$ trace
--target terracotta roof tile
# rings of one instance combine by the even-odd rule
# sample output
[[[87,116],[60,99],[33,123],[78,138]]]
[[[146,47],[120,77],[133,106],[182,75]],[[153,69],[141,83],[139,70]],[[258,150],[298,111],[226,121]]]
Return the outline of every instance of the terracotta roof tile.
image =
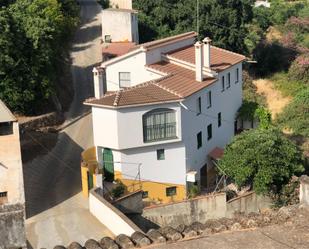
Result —
[[[86,104],[108,106],[115,107],[132,106],[150,104],[169,102],[177,101],[183,99],[179,95],[175,94],[161,86],[160,86],[159,82],[173,76],[167,76],[159,80],[147,82],[142,84],[112,93],[104,95],[101,99],[90,99],[86,101]]]
[[[211,46],[211,52],[210,50],[211,56],[211,68],[215,71],[221,71],[244,60],[245,60],[245,56],[236,53],[223,49],[213,46]],[[180,49],[167,53],[168,56],[173,58],[187,62],[195,65],[195,54],[194,45],[193,47],[192,45],[185,48]]]
[[[102,53],[103,55],[107,55],[116,56],[116,57],[120,56],[129,52],[131,48],[135,46],[135,43],[131,42],[116,42],[112,43],[104,44],[102,49]]]
[[[197,33],[193,31],[192,31],[190,32],[189,32],[173,36],[157,40],[148,42],[135,46],[132,50],[137,49],[141,47],[143,47],[147,49],[151,49],[172,43],[186,39],[191,38],[193,38],[197,36]]]

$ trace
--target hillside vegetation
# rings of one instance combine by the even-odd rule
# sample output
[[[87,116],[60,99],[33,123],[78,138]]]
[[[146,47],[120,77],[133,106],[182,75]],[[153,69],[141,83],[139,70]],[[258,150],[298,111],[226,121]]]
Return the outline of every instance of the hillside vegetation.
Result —
[[[68,58],[67,52],[69,48],[69,43],[74,30],[78,23],[79,9],[76,0],[7,0],[0,2],[0,97],[14,112],[18,112],[24,114],[35,114],[45,109],[47,105],[51,105],[56,95],[56,86],[65,66],[65,62]]]

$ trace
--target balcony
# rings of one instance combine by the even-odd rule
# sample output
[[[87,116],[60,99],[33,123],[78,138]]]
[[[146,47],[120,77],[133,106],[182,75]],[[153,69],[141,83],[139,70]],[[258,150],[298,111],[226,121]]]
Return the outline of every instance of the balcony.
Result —
[[[175,139],[177,138],[176,131],[176,122],[173,122],[169,123],[160,124],[150,125],[144,125],[143,128],[144,141],[145,143],[150,142],[162,141],[163,140]]]

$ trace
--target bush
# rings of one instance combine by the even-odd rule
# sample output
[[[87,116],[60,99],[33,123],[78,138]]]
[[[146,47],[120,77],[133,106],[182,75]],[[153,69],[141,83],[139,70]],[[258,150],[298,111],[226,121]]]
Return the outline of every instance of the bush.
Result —
[[[251,78],[249,74],[247,71],[243,71],[243,97],[244,101],[249,102],[255,102],[262,106],[264,106],[266,101],[264,96],[257,93],[257,87],[254,85],[252,77]]]
[[[284,185],[288,183],[292,175],[301,173],[304,169],[302,162],[302,153],[294,143],[289,140],[278,130],[272,128],[266,130],[258,129],[246,131],[237,136],[233,139],[232,143],[228,145],[222,158],[219,162],[220,168],[240,187],[249,185],[253,187],[256,192],[264,194],[272,192],[279,193]]]
[[[188,198],[194,198],[199,195],[200,191],[200,189],[197,185],[193,185],[189,188],[188,193]]]
[[[291,80],[298,81],[302,81],[309,84],[309,53],[307,53],[297,57],[295,61],[292,64],[289,70],[288,74],[288,78]]]
[[[293,133],[297,135],[309,136],[309,88],[306,88],[298,93],[294,98],[292,102],[284,108],[283,112],[278,116],[277,121],[277,122],[281,128],[287,128],[292,129]]]
[[[116,187],[112,189],[111,193],[113,197],[114,198],[118,198],[122,196],[124,194],[126,190],[126,186],[121,182],[120,181]]]

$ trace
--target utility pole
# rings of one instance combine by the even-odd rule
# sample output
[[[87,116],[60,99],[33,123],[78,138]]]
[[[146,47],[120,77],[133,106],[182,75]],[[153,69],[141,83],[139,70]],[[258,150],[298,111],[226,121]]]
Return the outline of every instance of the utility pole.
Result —
[[[197,36],[199,36],[199,0],[197,0],[197,11],[196,16],[197,14],[196,18],[197,16]]]

